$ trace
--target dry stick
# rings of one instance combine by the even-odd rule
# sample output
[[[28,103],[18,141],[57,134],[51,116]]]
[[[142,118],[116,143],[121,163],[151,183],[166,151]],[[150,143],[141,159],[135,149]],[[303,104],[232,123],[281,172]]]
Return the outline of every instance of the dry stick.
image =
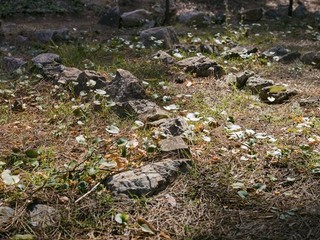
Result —
[[[102,182],[98,182],[92,189],[79,198],[74,202],[76,203],[78,202],[87,196],[95,190],[101,183]]]

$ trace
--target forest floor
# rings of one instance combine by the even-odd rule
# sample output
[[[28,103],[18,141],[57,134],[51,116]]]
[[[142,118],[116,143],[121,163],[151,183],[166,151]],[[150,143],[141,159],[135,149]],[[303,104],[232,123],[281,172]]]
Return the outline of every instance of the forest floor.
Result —
[[[0,56],[12,56],[30,59],[40,53],[47,52],[57,53],[63,60],[64,65],[81,69],[92,69],[111,80],[118,68],[125,69],[148,84],[147,91],[150,96],[159,95],[155,100],[161,107],[172,103],[180,107],[174,115],[185,116],[190,112],[202,117],[194,121],[194,139],[188,143],[192,154],[193,167],[187,174],[182,174],[165,190],[154,196],[128,199],[114,196],[105,188],[100,186],[80,201],[74,203],[101,180],[120,171],[109,166],[109,161],[118,162],[124,158],[126,163],[120,168],[131,169],[156,161],[162,155],[157,151],[148,153],[144,147],[146,139],[157,145],[153,130],[149,128],[132,128],[136,119],[121,119],[106,106],[103,110],[95,111],[93,105],[94,99],[84,101],[81,97],[75,98],[72,94],[49,81],[30,69],[10,75],[0,71],[0,171],[10,170],[11,177],[19,177],[15,184],[6,184],[4,175],[0,181],[0,206],[8,206],[15,209],[15,215],[9,224],[0,227],[0,239],[315,239],[320,239],[320,104],[304,107],[299,105],[300,100],[312,97],[320,98],[320,70],[298,60],[285,64],[260,58],[259,53],[277,45],[302,53],[320,51],[320,26],[308,19],[285,18],[280,20],[263,19],[254,24],[240,25],[233,17],[229,23],[202,28],[179,25],[174,26],[182,44],[189,44],[199,37],[200,42],[231,41],[242,46],[253,46],[259,49],[257,54],[247,58],[226,59],[216,54],[206,54],[225,69],[226,74],[251,71],[262,77],[297,90],[298,94],[284,104],[265,104],[247,90],[239,90],[227,83],[224,77],[217,79],[211,77],[197,78],[187,73],[184,83],[176,83],[173,76],[182,69],[150,60],[158,48],[144,49],[128,46],[137,44],[136,35],[137,29],[121,29],[109,28],[97,24],[102,7],[94,4],[90,11],[74,14],[67,13],[23,14],[3,18],[2,26],[6,34],[7,44],[1,47]],[[75,38],[67,42],[33,43],[19,43],[16,35],[42,29],[56,29],[62,27],[71,28]],[[32,206],[39,203],[51,206],[59,212],[61,216],[56,225],[44,227],[31,225],[28,215]],[[261,1],[229,1],[232,15],[241,4],[245,8],[266,5]],[[120,139],[135,140],[138,144],[127,149],[125,156],[116,143]],[[115,123],[121,131],[116,134],[110,134],[104,129]],[[180,9],[203,7],[201,3],[196,5],[180,1]],[[306,1],[306,6],[313,11],[320,10],[316,1]],[[230,133],[230,123],[244,136],[238,138]],[[141,228],[138,219],[143,219],[151,229]],[[180,52],[185,57],[194,56],[197,52]],[[206,118],[214,119],[214,124],[206,125]],[[268,1],[271,7],[277,5],[280,1]],[[73,111],[81,106],[81,117]],[[79,136],[85,136],[85,145],[79,141]],[[123,223],[114,217],[120,213]],[[16,103],[21,103],[21,108],[15,110]],[[224,6],[220,1],[216,1],[222,10]]]

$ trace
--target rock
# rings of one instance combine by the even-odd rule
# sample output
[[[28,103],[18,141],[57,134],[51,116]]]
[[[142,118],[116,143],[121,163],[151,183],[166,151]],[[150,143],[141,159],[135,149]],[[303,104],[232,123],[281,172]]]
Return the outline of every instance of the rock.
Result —
[[[4,57],[3,60],[4,70],[8,73],[13,73],[15,71],[20,68],[25,68],[27,66],[27,62],[21,58],[9,57]]]
[[[262,88],[274,85],[274,81],[262,78],[258,76],[251,76],[253,77],[249,77],[246,84],[246,88],[250,90],[254,94],[256,94],[260,92]]]
[[[246,85],[247,81],[250,77],[254,76],[254,73],[250,71],[245,71],[237,74],[233,74],[233,73],[228,74],[225,78],[226,82],[230,85],[235,85],[238,89],[242,89]]]
[[[279,57],[279,60],[278,61],[282,63],[286,63],[285,64],[293,62],[300,58],[301,55],[302,54],[296,51],[293,52],[287,53],[286,55]]]
[[[59,63],[61,63],[61,59],[59,55],[52,53],[44,53],[38,55],[32,59],[32,61],[35,66],[41,73],[44,77],[48,79],[52,79],[56,80],[61,72],[62,72],[64,68],[65,67]]]
[[[251,56],[251,54],[259,52],[257,51],[259,50],[255,47],[250,47],[236,46],[229,50],[225,51],[222,55],[223,55],[225,59],[240,58],[247,58]]]
[[[264,14],[267,19],[276,19],[286,16],[288,16],[288,5],[278,5],[278,7],[274,9],[267,9]]]
[[[180,84],[184,83],[186,79],[186,76],[184,72],[177,72],[179,73],[174,73],[173,76],[174,82]]]
[[[162,63],[166,64],[166,65],[175,63],[176,61],[176,59],[169,54],[161,50],[160,50],[152,56],[152,59],[156,60],[160,60]]]
[[[320,52],[308,52],[303,55],[302,55],[300,59],[304,64],[311,65],[315,66],[316,68],[320,68]]]
[[[302,107],[316,107],[320,106],[320,97],[311,97],[306,99],[302,99],[299,101],[299,105]]]
[[[90,70],[86,70],[81,72],[76,80],[76,84],[74,87],[74,91],[76,95],[79,95],[81,91],[87,92],[92,91],[96,89],[102,89],[106,87],[107,85],[105,77],[94,71]]]
[[[118,6],[115,7],[111,8],[110,8],[102,15],[98,22],[98,24],[105,25],[111,27],[119,27],[120,25],[120,11]]]
[[[4,228],[11,223],[11,221],[15,214],[15,210],[9,207],[3,206],[1,206],[0,209],[0,228]]]
[[[140,120],[146,122],[151,122],[156,121],[160,119],[168,118],[169,117],[169,113],[161,108],[155,103],[148,100],[142,99],[138,99],[140,100],[133,100],[125,102],[119,103],[116,106],[116,111],[119,116],[124,117],[131,116],[129,117],[136,116]]]
[[[123,172],[115,175],[105,181],[106,187],[116,195],[120,194],[130,196],[128,197],[136,196],[140,197],[144,195],[151,196],[160,192],[165,189],[168,185],[174,181],[180,172],[186,172],[190,168],[191,164],[191,159],[181,159],[177,160],[167,159],[160,162],[149,164],[137,169],[130,171]]]
[[[304,4],[300,1],[298,1],[298,6],[295,10],[294,8],[293,14],[292,12],[293,17],[296,17],[301,19],[306,17],[308,14],[309,13],[307,9]]]
[[[139,9],[132,11],[123,13],[120,18],[120,26],[125,28],[140,27],[151,21],[153,21],[153,17],[152,13],[144,9]]]
[[[240,13],[240,19],[243,21],[251,22],[255,22],[260,21],[263,16],[263,9],[261,8],[254,8],[256,9],[251,9],[245,10]]]
[[[173,28],[174,27],[155,27],[157,28],[152,28],[145,30],[141,31],[140,35],[140,39],[143,44],[147,47],[151,47],[156,45],[155,41],[159,41],[158,40],[162,41],[162,42],[161,46],[167,49],[172,48],[174,44],[178,44],[179,40]]]
[[[196,11],[190,11],[180,14],[177,18],[178,22],[189,26],[206,27],[210,25],[215,24],[216,20],[215,16],[214,14],[210,12]]]
[[[54,29],[44,29],[38,30],[32,33],[31,35],[31,39],[37,42],[47,43],[51,41],[57,42],[60,41],[66,41],[70,39],[70,33],[69,29],[65,28],[61,28],[63,29],[52,30]]]
[[[31,225],[35,227],[41,227],[56,226],[58,225],[61,218],[58,212],[55,208],[42,204],[38,204],[33,206],[31,211],[30,212],[30,217]]]
[[[175,118],[167,119],[162,123],[160,125],[160,129],[162,133],[162,135],[169,136],[181,136],[187,129],[188,131],[188,125],[185,119],[181,117],[177,117]]]
[[[215,53],[215,52],[212,46],[208,44],[201,44],[200,47],[200,52],[203,53],[211,54]]]
[[[259,93],[260,100],[266,103],[271,104],[280,104],[288,100],[289,100],[289,98],[297,94],[297,91],[295,90],[288,90],[285,86],[279,85],[274,85],[272,86],[268,86],[261,89]]]
[[[273,47],[267,50],[262,53],[262,56],[271,60],[275,57],[285,56],[286,54],[290,53],[290,50],[283,47],[284,46],[279,45],[274,47]]]
[[[220,78],[224,73],[224,69],[215,62],[207,57],[203,56],[197,57],[199,56],[194,56],[196,57],[192,57],[179,61],[177,64],[182,67],[184,67],[185,71],[189,73],[194,74],[198,77],[202,77],[213,76],[217,78]]]
[[[52,53],[42,53],[33,58],[32,61],[35,65],[41,65],[41,66],[49,64],[61,63],[61,59],[59,55]]]
[[[67,83],[76,81],[81,73],[82,73],[82,71],[76,68],[72,67],[65,67],[61,73],[60,74],[57,80],[58,80],[59,83],[65,84]]]
[[[123,102],[134,99],[142,99],[146,97],[146,94],[140,80],[138,79],[128,71],[122,69],[118,69],[115,78],[108,85],[107,91],[111,98],[115,99],[116,101]]]
[[[181,136],[177,136],[173,137],[170,137],[166,139],[159,141],[160,151],[163,153],[171,155],[177,155],[180,157],[190,157],[190,150],[188,146],[185,142]]]

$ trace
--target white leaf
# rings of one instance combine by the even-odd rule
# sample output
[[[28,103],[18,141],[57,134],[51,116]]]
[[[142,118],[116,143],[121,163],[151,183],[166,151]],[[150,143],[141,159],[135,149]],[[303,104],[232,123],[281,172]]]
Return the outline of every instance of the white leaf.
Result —
[[[269,102],[274,102],[276,99],[273,97],[269,97],[267,98]]]
[[[203,140],[206,142],[210,142],[211,140],[211,138],[207,136],[203,136]]]
[[[106,131],[112,134],[117,134],[121,131],[120,130],[117,126],[113,125],[109,126],[107,126]]]
[[[94,87],[96,85],[96,81],[95,81],[91,79],[85,84],[89,87]]]
[[[76,141],[80,144],[86,144],[86,140],[84,136],[82,135],[80,135],[76,137]]]
[[[174,57],[182,59],[180,58],[183,58],[183,55],[180,53],[177,52],[173,54]]]
[[[101,89],[96,89],[94,92],[99,95],[106,95],[106,91]]]
[[[172,105],[164,106],[164,110],[165,109],[169,111],[170,110],[177,110],[180,108],[176,105],[174,104],[170,104]]]
[[[2,179],[4,183],[4,184],[9,185],[13,185],[19,182],[20,181],[20,177],[17,175],[11,175],[11,171],[9,170],[4,170],[1,175]]]
[[[188,120],[196,122],[197,121],[201,120],[202,118],[203,117],[198,117],[199,113],[188,113],[186,117],[188,118]]]
[[[241,126],[233,124],[228,124],[226,128],[228,131],[236,131],[241,129]]]
[[[267,137],[266,133],[258,133],[254,136],[258,139],[266,139],[268,136]]]

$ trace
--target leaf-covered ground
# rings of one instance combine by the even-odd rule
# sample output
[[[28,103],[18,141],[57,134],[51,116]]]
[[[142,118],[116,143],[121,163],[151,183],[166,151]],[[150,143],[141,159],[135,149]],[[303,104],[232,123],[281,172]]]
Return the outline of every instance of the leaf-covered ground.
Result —
[[[106,29],[95,25],[97,18],[91,16],[87,19],[69,16],[68,27],[73,28],[74,39],[66,43],[34,44],[17,44],[12,39],[12,44],[1,48],[1,56],[18,56],[30,59],[39,53],[50,52],[59,54],[66,66],[95,70],[111,80],[118,68],[126,69],[143,81],[148,95],[159,105],[165,107],[177,116],[184,116],[193,127],[188,143],[191,149],[194,165],[191,171],[178,177],[173,184],[156,196],[130,199],[115,197],[101,185],[90,192],[95,185],[107,177],[124,170],[131,169],[159,160],[161,156],[157,148],[158,140],[153,128],[144,126],[134,118],[121,119],[111,111],[112,102],[99,93],[78,97],[63,86],[54,84],[32,69],[26,69],[9,76],[3,72],[0,76],[0,206],[9,206],[15,209],[15,216],[9,224],[0,229],[1,238],[6,239],[19,234],[40,239],[320,239],[320,178],[320,106],[300,107],[299,100],[315,96],[320,97],[320,71],[297,60],[289,64],[267,61],[254,54],[246,58],[227,60],[216,54],[207,55],[223,66],[227,74],[250,70],[261,76],[289,86],[297,90],[298,94],[285,104],[269,105],[261,102],[255,95],[228,85],[224,78],[196,78],[188,74],[183,84],[174,82],[175,76],[181,69],[152,60],[152,56],[159,48],[145,49],[136,39],[134,30]],[[257,47],[260,52],[280,44],[293,51],[320,51],[319,26],[307,19],[301,20],[288,18],[282,21],[263,20],[256,24],[227,24],[201,29],[177,25],[175,28],[182,43],[198,45],[202,43],[221,43],[221,51],[232,41],[239,45]],[[39,203],[48,205],[58,210],[61,216],[54,227],[33,226],[28,214],[31,207]],[[35,27],[59,26],[65,21],[64,17],[51,16],[39,17],[5,19],[5,24],[17,23],[18,29],[12,28],[13,35],[18,31],[28,31]],[[195,56],[197,52],[179,50],[172,55],[179,57]],[[88,196],[78,200],[88,192]]]

